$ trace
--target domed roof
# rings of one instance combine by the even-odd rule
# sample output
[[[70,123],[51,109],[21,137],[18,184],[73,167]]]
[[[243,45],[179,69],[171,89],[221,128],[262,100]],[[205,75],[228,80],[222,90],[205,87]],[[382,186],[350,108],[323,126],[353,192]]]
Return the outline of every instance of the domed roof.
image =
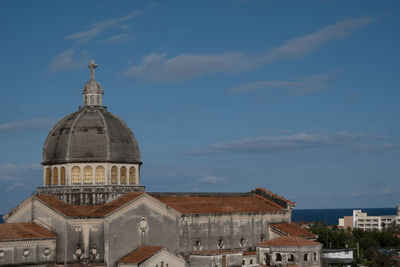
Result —
[[[89,80],[84,86],[82,93],[85,94],[92,93],[96,93],[103,94],[103,92],[102,88],[100,84],[94,80]]]
[[[130,129],[120,118],[109,112],[102,106],[84,106],[80,110],[65,117],[58,122],[49,133],[44,145],[43,154],[43,165],[85,162],[101,162],[132,163],[141,164],[140,150],[133,134]]]

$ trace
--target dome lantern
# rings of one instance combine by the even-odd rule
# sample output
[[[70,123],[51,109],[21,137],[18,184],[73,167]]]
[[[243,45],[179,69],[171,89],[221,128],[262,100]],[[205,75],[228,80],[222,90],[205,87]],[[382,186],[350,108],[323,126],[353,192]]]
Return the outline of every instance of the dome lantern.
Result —
[[[83,97],[84,106],[102,106],[102,95],[104,94],[101,85],[95,81],[95,69],[99,65],[95,64],[94,60],[90,60],[92,61],[88,67],[91,71],[91,76],[90,80],[86,83],[82,91]]]

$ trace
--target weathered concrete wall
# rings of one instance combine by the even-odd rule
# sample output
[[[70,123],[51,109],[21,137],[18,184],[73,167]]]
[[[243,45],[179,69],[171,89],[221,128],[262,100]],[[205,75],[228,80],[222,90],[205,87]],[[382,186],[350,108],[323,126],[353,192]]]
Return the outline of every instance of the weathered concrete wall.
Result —
[[[242,255],[240,254],[229,254],[227,255],[190,255],[190,266],[193,267],[212,267],[216,266],[229,267],[241,267],[242,265]]]
[[[4,242],[0,242],[0,266],[7,266],[31,264],[42,264],[52,262],[54,262],[55,258],[55,239],[43,239],[41,240],[17,240]]]
[[[81,260],[85,260],[93,262],[100,262],[104,260],[105,249],[104,248],[104,231],[102,219],[72,219],[68,221],[68,234],[69,232],[67,243],[67,258],[68,262]],[[79,250],[80,254],[77,253]]]
[[[180,239],[180,252],[187,252],[195,250],[211,250],[219,248],[218,241],[223,239],[223,249],[254,248],[260,242],[262,237],[266,240],[271,239],[269,232],[269,223],[276,223],[290,222],[291,210],[282,212],[259,214],[239,214],[217,215],[217,214],[185,216],[180,219],[180,227],[179,231]]]
[[[60,263],[64,263],[64,257],[65,239],[66,235],[70,235],[65,230],[66,222],[67,222],[66,218],[60,215],[49,208],[43,204],[41,204],[38,200],[34,200],[33,210],[33,214],[34,222],[38,223],[43,225],[51,230],[56,233],[57,237],[56,238],[56,261]]]
[[[12,210],[10,211],[5,215],[3,217],[5,223],[14,223],[27,222],[31,222],[32,218],[32,208],[31,210],[32,204],[32,197],[30,197],[24,201]]]
[[[143,203],[138,206],[129,210],[110,220],[106,219],[104,234],[106,238],[106,243],[105,247],[106,259],[108,266],[116,266],[116,262],[123,257],[142,245],[161,246],[168,248],[172,250],[176,250],[177,244],[177,231],[176,218],[172,216],[168,216],[157,211],[150,206]]]

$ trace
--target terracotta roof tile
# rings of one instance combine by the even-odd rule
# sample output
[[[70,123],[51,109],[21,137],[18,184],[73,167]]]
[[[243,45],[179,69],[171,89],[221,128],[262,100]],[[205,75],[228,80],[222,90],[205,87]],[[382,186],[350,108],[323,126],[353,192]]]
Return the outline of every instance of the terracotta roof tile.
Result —
[[[190,195],[172,195],[151,195],[155,198],[176,210],[182,213],[187,214],[195,213],[195,214],[218,213],[247,212],[276,212],[284,210],[283,208],[275,203],[258,195],[217,195],[202,196]]]
[[[202,251],[190,252],[190,255],[196,255],[209,256],[216,255],[233,254],[242,253],[242,251],[238,250],[221,249],[217,250],[219,249],[215,250],[208,250]]]
[[[164,248],[160,246],[142,246],[135,250],[131,253],[124,257],[118,262],[121,263],[135,263],[137,264],[142,262],[149,258],[155,254],[162,249]]]
[[[283,236],[257,244],[257,246],[305,246],[316,245],[320,245],[322,244],[314,241],[304,239],[299,237],[291,236]]]
[[[314,239],[317,237],[314,234],[304,229],[297,224],[292,222],[293,223],[286,223],[274,224],[270,224],[270,227],[289,236],[296,236],[301,237],[307,239]]]
[[[71,217],[102,217],[110,213],[118,208],[144,194],[143,192],[133,192],[124,195],[108,203],[101,205],[95,205],[89,206],[68,204],[59,199],[55,196],[42,194],[43,195],[36,195],[37,198],[44,202],[49,206],[55,209],[66,216]]]
[[[5,223],[0,225],[0,241],[10,240],[14,240],[23,239],[21,240],[30,239],[44,239],[55,238],[56,236],[55,234],[43,227],[33,223]]]

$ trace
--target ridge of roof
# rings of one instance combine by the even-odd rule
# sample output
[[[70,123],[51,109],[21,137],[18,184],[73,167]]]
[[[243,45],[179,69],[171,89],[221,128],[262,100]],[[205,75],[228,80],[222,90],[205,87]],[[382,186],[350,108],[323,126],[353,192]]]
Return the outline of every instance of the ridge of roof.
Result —
[[[34,223],[4,223],[0,225],[0,241],[11,240],[16,240],[21,239],[19,240],[34,239],[49,239],[56,238],[56,235],[52,232],[44,227]]]
[[[43,194],[39,194],[35,195],[35,197],[57,211],[64,215],[68,217],[92,217],[96,218],[103,217],[126,204],[131,201],[139,197],[145,193],[143,192],[132,192],[123,195],[112,201],[101,205],[93,205],[89,206],[81,205],[76,205],[68,204],[64,202],[56,197],[52,195]]]
[[[165,248],[164,247],[158,246],[141,246],[130,253],[121,259],[120,258],[119,263],[134,263],[138,264],[148,259],[157,253],[161,250]]]
[[[322,247],[322,244],[318,242],[305,239],[300,237],[294,236],[283,236],[277,238],[262,242],[262,243],[257,244],[257,246],[303,246],[310,246],[321,245]]]

